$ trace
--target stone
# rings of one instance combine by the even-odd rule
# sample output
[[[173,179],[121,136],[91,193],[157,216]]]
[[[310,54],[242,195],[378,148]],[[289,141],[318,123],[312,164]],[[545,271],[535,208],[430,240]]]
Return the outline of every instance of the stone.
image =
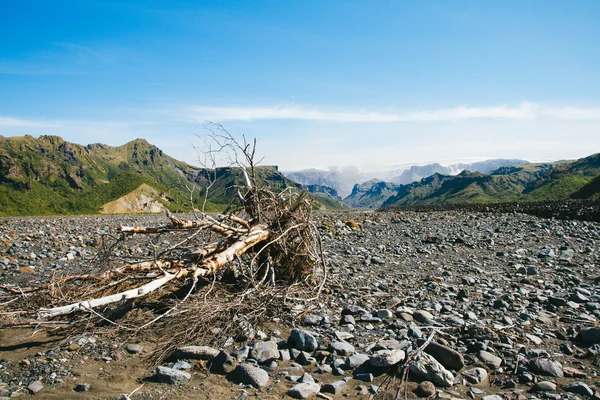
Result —
[[[136,354],[142,352],[143,348],[141,345],[137,344],[127,344],[125,347],[126,351],[130,353],[131,354]]]
[[[231,355],[226,351],[220,351],[218,355],[211,360],[209,364],[209,369],[211,373],[215,374],[226,375],[234,371],[238,364],[237,360]]]
[[[208,360],[209,360],[215,357],[219,354],[219,350],[206,346],[186,346],[177,349],[173,354],[173,358],[178,359]]]
[[[260,341],[255,343],[250,353],[250,357],[262,364],[268,361],[279,359],[280,356],[278,347],[276,342],[272,341]]]
[[[310,314],[305,315],[303,319],[303,323],[306,325],[311,326],[318,325],[323,319],[323,317],[316,314],[308,313]]]
[[[228,375],[229,379],[236,383],[248,384],[253,386],[257,388],[267,386],[269,381],[269,377],[268,373],[264,370],[247,363],[242,363],[236,367],[234,371]]]
[[[436,342],[432,342],[425,348],[425,352],[431,355],[446,368],[452,370],[459,371],[465,366],[465,362],[463,356],[457,351]]]
[[[541,382],[537,382],[534,384],[534,388],[536,391],[543,392],[552,392],[556,390],[556,386],[557,385],[552,382],[548,381],[539,381]]]
[[[178,370],[188,370],[192,368],[191,364],[187,363],[189,362],[181,361],[179,361],[175,363],[172,368]]]
[[[488,379],[488,375],[487,371],[483,368],[479,367],[477,367],[462,372],[463,377],[469,382],[473,384],[478,384],[483,382]]]
[[[368,355],[364,354],[354,354],[346,359],[345,365],[344,365],[347,370],[352,370],[358,367],[368,361],[370,358]]]
[[[68,350],[72,352],[79,350],[81,347],[80,345],[76,343],[73,343],[68,346]]]
[[[529,366],[532,372],[545,376],[562,377],[564,376],[562,365],[558,362],[545,358],[538,358],[530,361]]]
[[[326,384],[321,388],[321,392],[326,393],[330,393],[336,395],[341,394],[344,389],[345,389],[347,382],[344,380],[340,380],[330,383]]]
[[[576,341],[577,340],[586,344],[596,344],[600,343],[600,327],[589,327],[591,328],[582,329],[576,337]]]
[[[568,392],[590,397],[594,395],[593,391],[587,384],[583,382],[579,381],[564,385],[561,387],[567,392]]]
[[[431,320],[433,320],[433,315],[427,311],[425,310],[415,310],[412,315],[413,319],[417,321],[422,323],[427,322]]]
[[[397,364],[405,359],[405,352],[400,349],[394,349],[392,350],[380,350],[370,357],[369,362],[373,367],[379,367],[386,368]]]
[[[553,249],[551,247],[547,246],[543,248],[542,248],[538,254],[538,257],[541,258],[551,258],[555,257],[555,253]]]
[[[293,398],[302,399],[306,399],[314,396],[319,393],[321,389],[320,385],[316,383],[310,374],[305,373],[300,380],[301,382],[289,389],[286,394]]]
[[[393,317],[394,315],[394,314],[391,310],[385,309],[381,310],[378,310],[376,314],[378,318],[383,319],[389,319]]]
[[[498,395],[486,395],[481,398],[481,400],[504,400],[504,398]]]
[[[419,359],[411,363],[409,367],[410,373],[414,374],[423,379],[431,381],[436,385],[442,387],[448,387],[453,386],[454,380],[453,374],[447,370],[433,357],[426,353],[421,353]]]
[[[34,381],[30,383],[27,388],[32,394],[36,394],[44,388],[44,386],[41,381]]]
[[[314,335],[307,331],[299,328],[294,328],[291,332],[287,342],[289,346],[302,351],[306,351],[311,352],[316,350],[318,346],[318,343]]]
[[[373,374],[371,373],[357,373],[359,374],[355,374],[353,378],[360,381],[366,382],[368,383],[373,382],[374,378]]]
[[[542,339],[535,335],[531,334],[525,334],[526,338],[536,345],[540,345],[542,343]]]
[[[417,395],[420,397],[430,397],[436,394],[436,390],[435,386],[432,382],[428,381],[422,381],[417,388]]]
[[[156,375],[159,382],[164,383],[176,385],[183,385],[189,381],[192,376],[187,372],[163,366],[156,367]]]
[[[74,391],[79,392],[87,392],[91,390],[91,384],[87,383],[80,383],[75,386]]]
[[[491,353],[484,350],[481,350],[478,354],[479,357],[485,365],[495,370],[499,368],[501,368],[500,367],[502,363],[502,359]]]
[[[355,353],[355,350],[354,346],[347,342],[341,341],[333,341],[330,346],[330,351],[334,351],[338,354],[343,356],[347,356],[351,355]]]

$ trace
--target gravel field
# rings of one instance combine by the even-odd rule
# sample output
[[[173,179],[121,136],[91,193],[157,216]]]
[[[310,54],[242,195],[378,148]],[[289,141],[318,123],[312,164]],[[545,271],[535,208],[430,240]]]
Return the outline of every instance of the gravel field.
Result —
[[[0,329],[0,396],[11,397],[117,399],[143,385],[130,399],[339,398],[393,398],[399,378],[394,383],[391,371],[411,371],[400,397],[428,397],[497,400],[504,398],[583,399],[596,396],[599,385],[600,330],[597,326],[600,315],[600,224],[592,221],[547,219],[525,214],[454,209],[448,210],[377,212],[354,211],[316,214],[322,235],[330,274],[324,295],[308,309],[302,304],[291,304],[291,311],[298,314],[294,325],[269,320],[246,341],[219,348],[197,346],[180,350],[172,362],[158,366],[151,363],[154,341],[136,342],[136,338],[106,339],[91,328],[85,334],[66,338],[33,329]],[[158,225],[164,222],[164,215],[18,218],[0,220],[0,284],[31,286],[47,282],[54,273],[80,273],[153,255],[150,245],[163,239],[137,236],[112,249],[113,258],[107,261],[105,251],[118,235],[118,225]]]

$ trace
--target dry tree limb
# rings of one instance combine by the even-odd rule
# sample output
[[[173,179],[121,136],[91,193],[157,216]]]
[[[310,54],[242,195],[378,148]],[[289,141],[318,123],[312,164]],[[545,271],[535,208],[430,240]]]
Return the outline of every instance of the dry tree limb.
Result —
[[[70,329],[80,329],[93,323],[129,331],[136,335],[149,330],[172,339],[167,346],[211,336],[211,327],[233,334],[239,319],[255,324],[270,313],[276,313],[279,307],[291,299],[312,301],[318,297],[325,283],[327,272],[319,232],[312,220],[312,206],[306,192],[297,192],[288,188],[278,194],[260,185],[254,160],[255,144],[235,141],[225,130],[219,130],[214,137],[218,150],[234,150],[231,166],[239,172],[245,185],[231,188],[239,194],[231,203],[226,212],[220,214],[193,213],[192,220],[166,212],[168,221],[160,226],[122,226],[119,242],[129,235],[149,235],[152,259],[140,260],[97,272],[76,276],[53,277],[51,283],[35,288],[6,287],[7,294],[1,298],[7,311],[26,309],[30,316],[30,324],[45,326],[64,326]],[[26,317],[17,313],[19,325],[26,323]],[[76,312],[87,313],[86,318],[75,316]],[[227,265],[232,265],[232,274],[227,274]],[[115,244],[110,251],[121,251]],[[218,283],[228,278],[227,285]],[[210,171],[209,175],[217,176],[216,171]],[[215,180],[208,180],[211,188]]]
[[[174,279],[181,276],[180,274],[186,270],[181,269],[175,274],[167,273],[162,277],[139,287],[120,293],[100,298],[83,301],[59,307],[51,308],[41,308],[39,311],[39,318],[50,318],[71,313],[78,310],[83,310],[95,308],[101,306],[106,305],[125,300],[144,296],[154,291]]]

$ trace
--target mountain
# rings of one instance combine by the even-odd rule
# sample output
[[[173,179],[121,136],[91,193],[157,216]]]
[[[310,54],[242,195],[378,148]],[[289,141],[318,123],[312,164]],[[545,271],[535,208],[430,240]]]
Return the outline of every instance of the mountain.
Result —
[[[362,180],[362,175],[357,167],[347,166],[349,167],[332,167],[327,171],[315,169],[310,169],[298,171],[283,172],[286,177],[305,186],[310,186],[314,185],[321,186],[326,186],[334,189],[340,195],[344,197],[351,193],[354,184]]]
[[[202,169],[174,159],[143,139],[137,139],[123,145],[115,147],[102,144],[81,145],[68,142],[57,136],[41,136],[37,138],[28,135],[21,137],[0,137],[0,215],[97,214],[105,204],[105,212],[110,208],[108,204],[129,194],[139,202],[141,194],[148,195],[162,206],[174,211],[191,211],[189,188],[194,192],[194,207],[198,208],[202,206],[205,188],[212,178],[218,178],[208,192],[207,211],[223,209],[236,194],[236,186],[243,183],[242,171],[232,168]],[[276,191],[291,187],[299,190],[301,186],[284,177],[275,166],[265,166],[254,169],[259,182]],[[121,203],[129,201],[126,197]]]
[[[348,197],[344,199],[344,203],[352,207],[369,208],[379,208],[389,197],[393,196],[397,193],[398,187],[397,185],[374,179],[361,184],[356,184]]]
[[[331,167],[327,170],[311,169],[296,171],[282,171],[285,176],[303,185],[319,185],[328,186],[334,189],[343,197],[350,196],[355,184],[361,184],[375,179],[396,184],[408,184],[437,173],[445,175],[455,175],[464,170],[475,172],[489,173],[494,170],[503,166],[528,163],[524,160],[508,159],[492,159],[489,160],[471,163],[457,163],[445,166],[438,163],[421,165],[413,164],[408,164],[385,167],[376,166],[366,167],[349,166],[341,167]]]
[[[518,165],[502,167],[488,174],[464,171],[455,176],[435,174],[418,182],[399,186],[396,194],[385,201],[382,207],[393,207],[407,205],[476,203],[484,203],[514,201],[535,201],[574,198],[600,199],[600,154],[595,154],[578,160],[550,163]]]
[[[164,197],[164,194],[160,193],[155,189],[147,184],[143,184],[133,191],[111,202],[105,204],[101,207],[100,212],[102,214],[120,214],[143,213],[153,213],[162,212],[167,208],[158,200],[161,199],[168,202],[168,199]]]

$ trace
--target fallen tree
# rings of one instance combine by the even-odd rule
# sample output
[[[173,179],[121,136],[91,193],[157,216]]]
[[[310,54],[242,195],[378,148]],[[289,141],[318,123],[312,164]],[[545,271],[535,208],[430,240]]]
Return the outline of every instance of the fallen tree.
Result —
[[[9,321],[3,316],[5,326],[23,325],[76,327],[104,325],[137,334],[150,327],[168,336],[166,350],[175,341],[196,340],[209,332],[215,335],[228,331],[235,336],[268,312],[275,313],[272,306],[276,301],[280,307],[290,298],[308,300],[317,298],[327,280],[319,233],[312,221],[312,206],[305,192],[287,190],[277,193],[261,186],[256,177],[254,157],[256,144],[240,143],[219,126],[211,138],[217,145],[217,151],[232,150],[235,156],[232,162],[244,175],[244,184],[237,188],[237,196],[224,213],[210,214],[193,209],[191,215],[185,218],[167,214],[168,222],[161,226],[121,226],[121,242],[142,235],[170,238],[164,249],[157,251],[154,246],[152,258],[78,276],[55,276],[47,285],[27,288],[6,285],[1,288],[11,294],[3,298],[3,304],[11,304],[17,311],[11,312]],[[214,151],[210,148],[205,154],[215,167]],[[204,193],[206,202],[210,182]]]

